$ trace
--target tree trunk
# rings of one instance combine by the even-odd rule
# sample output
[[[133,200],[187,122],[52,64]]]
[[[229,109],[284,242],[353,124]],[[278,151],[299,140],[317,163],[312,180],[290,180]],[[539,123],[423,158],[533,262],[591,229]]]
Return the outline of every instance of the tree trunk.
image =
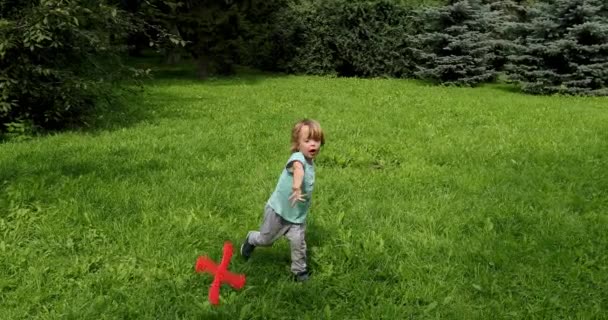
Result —
[[[209,63],[210,65],[209,57],[205,54],[203,54],[198,57],[197,62],[197,74],[200,80],[201,79],[206,79],[209,75]]]
[[[165,62],[168,64],[175,64],[181,61],[181,55],[182,51],[181,48],[176,46],[169,49],[168,50],[165,54]],[[178,28],[176,24],[172,24],[170,32],[173,34],[181,37],[181,35]]]
[[[181,61],[181,50],[178,48],[172,48],[170,49],[169,49],[165,56],[165,63],[170,65],[178,63]]]

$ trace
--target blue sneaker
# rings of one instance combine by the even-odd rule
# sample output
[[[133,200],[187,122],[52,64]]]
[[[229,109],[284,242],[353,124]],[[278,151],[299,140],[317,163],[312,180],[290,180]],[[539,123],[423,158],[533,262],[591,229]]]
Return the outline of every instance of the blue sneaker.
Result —
[[[305,271],[295,274],[294,279],[297,282],[305,282],[309,280],[309,273],[306,271]]]
[[[249,259],[255,248],[255,246],[250,244],[248,240],[249,238],[249,234],[251,233],[248,233],[246,238],[242,245],[241,244],[240,252],[243,257],[247,260]]]

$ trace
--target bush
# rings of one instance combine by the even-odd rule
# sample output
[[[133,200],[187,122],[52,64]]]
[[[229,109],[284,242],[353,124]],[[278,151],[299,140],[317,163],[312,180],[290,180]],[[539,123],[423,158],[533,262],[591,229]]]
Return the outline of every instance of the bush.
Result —
[[[112,85],[118,81],[134,75],[134,71],[120,64],[119,54],[126,48],[121,44],[122,36],[134,27],[120,11],[99,1],[55,0],[27,1],[13,1],[5,0],[0,2],[0,73],[0,134],[10,131],[25,132],[34,128],[54,129],[78,122],[81,117],[93,108],[98,100],[112,96]]]
[[[335,1],[313,1],[291,2],[272,16],[269,22],[270,27],[266,36],[257,37],[256,46],[262,49],[256,57],[254,65],[265,69],[310,74],[334,74],[344,76],[360,76],[364,77],[385,76],[403,76],[411,73],[411,64],[405,52],[406,47],[407,17],[410,11],[409,7],[390,0],[362,1],[337,0]]]
[[[518,52],[509,57],[509,77],[519,83],[523,91],[535,94],[555,94],[608,95],[608,3],[604,0],[552,0],[554,1],[537,3],[530,11],[530,20],[517,26],[525,36],[516,44],[519,48]]]
[[[415,20],[422,29],[412,39],[413,46],[412,51],[417,63],[417,70],[415,74],[420,78],[443,84],[449,84],[471,86],[493,79],[497,73],[492,64],[495,59],[492,53],[492,25],[498,18],[497,12],[491,10],[489,5],[483,5],[477,0],[463,0],[450,5],[439,7],[433,7],[420,11]]]

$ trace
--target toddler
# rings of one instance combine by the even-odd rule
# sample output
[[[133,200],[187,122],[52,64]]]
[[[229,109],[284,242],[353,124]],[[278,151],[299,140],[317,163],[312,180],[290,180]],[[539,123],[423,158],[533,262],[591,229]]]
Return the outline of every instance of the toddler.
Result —
[[[314,161],[325,141],[323,131],[317,121],[309,119],[305,119],[296,123],[292,130],[291,139],[291,155],[283,169],[275,189],[266,204],[264,218],[259,231],[250,231],[241,247],[241,254],[245,259],[249,258],[257,246],[270,246],[279,238],[284,235],[290,240],[291,256],[291,269],[296,281],[306,281],[309,277],[306,261],[306,244],[305,240],[306,220],[311,201],[312,192],[314,187],[315,177]]]

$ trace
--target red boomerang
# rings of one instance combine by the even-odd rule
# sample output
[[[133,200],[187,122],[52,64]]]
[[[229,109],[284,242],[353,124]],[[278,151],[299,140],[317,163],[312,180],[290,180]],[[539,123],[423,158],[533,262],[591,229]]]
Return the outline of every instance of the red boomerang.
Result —
[[[223,250],[223,254],[220,265],[218,267],[213,261],[206,257],[199,257],[196,262],[195,271],[199,273],[206,272],[214,275],[214,279],[209,290],[209,299],[212,305],[217,305],[219,302],[220,285],[225,282],[236,289],[240,289],[245,285],[246,279],[245,275],[232,273],[227,270],[229,264],[233,253],[233,247],[230,241],[224,243]]]

